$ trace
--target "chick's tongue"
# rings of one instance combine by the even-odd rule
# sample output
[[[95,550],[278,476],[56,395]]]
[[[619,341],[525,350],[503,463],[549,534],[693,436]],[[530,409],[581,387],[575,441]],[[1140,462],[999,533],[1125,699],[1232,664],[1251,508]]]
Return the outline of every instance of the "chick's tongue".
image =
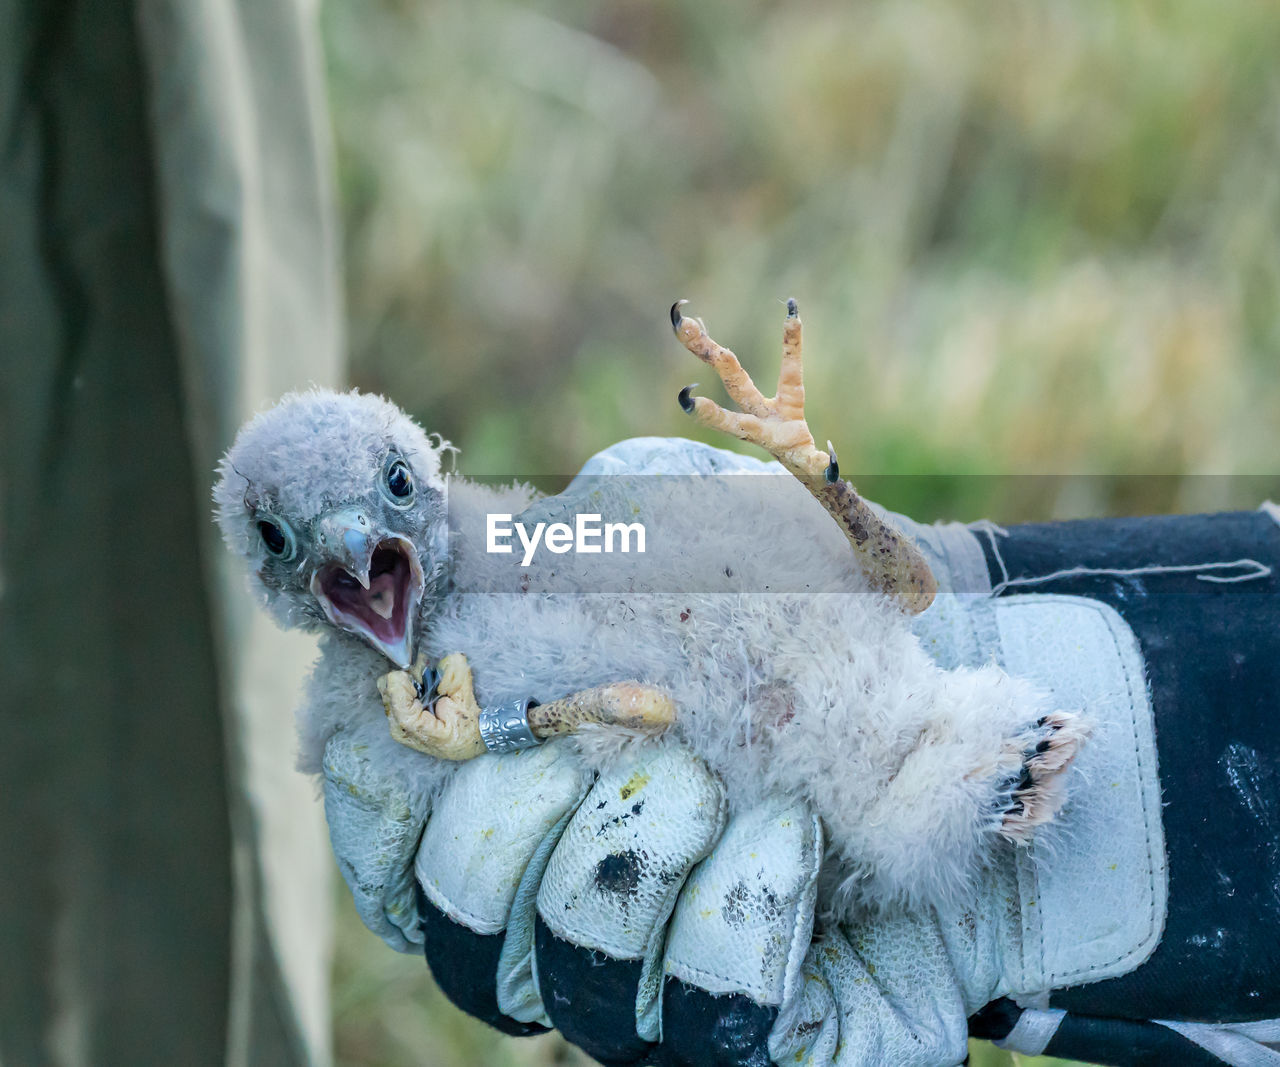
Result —
[[[387,572],[371,579],[369,591],[366,595],[367,602],[373,611],[385,620],[391,620],[396,604],[396,577],[394,572]]]

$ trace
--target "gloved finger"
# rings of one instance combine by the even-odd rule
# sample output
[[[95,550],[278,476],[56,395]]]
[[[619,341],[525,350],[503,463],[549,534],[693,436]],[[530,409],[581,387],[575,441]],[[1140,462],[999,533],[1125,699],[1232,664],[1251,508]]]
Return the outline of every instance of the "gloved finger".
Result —
[[[546,855],[589,786],[590,776],[566,744],[552,742],[534,749],[502,755],[487,755],[464,763],[439,797],[428,820],[415,862],[426,959],[439,986],[459,1008],[508,1033],[521,1034],[539,1031],[540,1004],[517,1020],[501,1010],[497,998],[498,973],[508,934],[509,918],[518,887],[527,876],[536,881],[541,871],[530,872],[531,863]]]
[[[726,799],[719,781],[688,749],[672,741],[634,747],[603,772],[574,816],[553,853],[537,897],[535,972],[544,1005],[553,1024],[570,1040],[607,1065],[642,1062],[658,1037],[664,932],[674,901],[690,869],[708,853],[724,827]]]
[[[357,911],[365,925],[397,951],[414,951],[422,941],[411,864],[430,807],[426,794],[410,791],[398,777],[379,772],[378,761],[369,756],[368,747],[340,731],[326,743],[322,763],[324,807],[334,854]]]
[[[947,952],[935,923],[926,915],[889,915],[825,932],[811,944],[804,966],[802,988],[795,1004],[776,1025],[769,1042],[770,1055],[776,1063],[801,1062],[819,1067],[875,1067],[888,1063],[900,1067],[932,1067],[963,1062],[967,1052],[967,1019]]]
[[[811,939],[818,872],[822,855],[822,832],[819,820],[805,802],[776,796],[751,809],[734,814],[711,855],[695,868],[677,901],[665,949],[662,1030],[663,1064],[718,1067],[763,1067],[769,1063],[768,1038],[784,1006],[794,1003],[802,983],[801,970]]]

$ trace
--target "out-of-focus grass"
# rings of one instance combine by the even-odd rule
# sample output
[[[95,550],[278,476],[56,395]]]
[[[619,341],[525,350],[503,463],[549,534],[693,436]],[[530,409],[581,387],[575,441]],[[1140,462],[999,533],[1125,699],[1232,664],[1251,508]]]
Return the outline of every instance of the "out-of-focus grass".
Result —
[[[782,297],[797,296],[807,323],[811,423],[836,441],[849,470],[872,472],[1271,472],[1279,443],[1280,167],[1280,18],[1267,4],[1209,8],[1193,2],[1049,5],[920,0],[890,5],[752,2],[543,4],[535,10],[488,1],[330,0],[326,21],[347,233],[347,269],[355,381],[388,392],[463,447],[463,465],[474,472],[572,472],[587,454],[629,433],[690,433],[673,396],[700,371],[670,337],[665,308],[679,296],[767,379],[776,365]]]
[[[462,448],[461,468],[474,473],[567,474],[605,445],[631,434],[699,434],[677,409],[675,392],[694,379],[714,398],[723,391],[671,338],[665,310],[679,296],[767,382],[776,371],[783,297],[798,297],[806,324],[810,424],[883,501],[917,516],[1006,519],[1252,505],[1274,487],[1280,435],[1280,66],[1280,17],[1269,4],[1206,5],[1187,0],[1029,5],[1007,0],[906,0],[893,4],[748,0],[544,2],[535,9],[486,0],[328,0],[323,13],[343,205],[354,383],[389,394]],[[554,1054],[555,1041],[514,1045],[481,1034],[437,1001],[418,968],[347,928],[338,958],[338,1044],[345,1063],[527,1063]],[[936,476],[1003,473],[1168,474],[1160,479],[941,479]],[[974,1064],[1010,1062],[990,1048]],[[1190,475],[1264,475],[1247,482]]]

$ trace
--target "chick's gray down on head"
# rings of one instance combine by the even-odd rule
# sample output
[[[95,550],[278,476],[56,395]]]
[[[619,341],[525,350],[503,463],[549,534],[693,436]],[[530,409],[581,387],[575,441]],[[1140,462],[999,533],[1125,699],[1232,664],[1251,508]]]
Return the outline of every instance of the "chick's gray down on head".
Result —
[[[448,777],[447,765],[392,741],[376,682],[423,651],[434,661],[452,652],[467,654],[482,706],[524,696],[549,701],[595,686],[631,679],[665,690],[677,706],[675,731],[726,781],[731,806],[753,803],[768,788],[807,798],[823,818],[830,841],[827,904],[929,905],[963,892],[997,837],[1025,756],[1049,710],[1044,694],[993,665],[945,670],[933,662],[900,609],[868,586],[840,529],[798,480],[772,465],[680,439],[638,439],[611,447],[587,465],[602,478],[575,481],[561,496],[539,499],[525,486],[494,488],[454,477],[440,474],[443,450],[395,406],[377,397],[316,391],[288,397],[244,426],[224,461],[214,499],[226,542],[246,563],[269,609],[282,624],[320,630],[322,650],[298,716],[301,769],[319,773],[328,741],[341,731],[379,768],[429,795]],[[577,510],[646,523],[653,544],[645,555],[542,555],[531,561],[487,553],[482,531],[486,513],[565,520]],[[597,762],[610,758],[607,740],[583,756]]]
[[[442,586],[447,536],[439,447],[433,447],[417,424],[379,396],[317,392],[296,395],[246,425],[220,466],[216,500],[218,517],[229,545],[247,560],[265,590],[267,606],[283,625],[309,627],[327,623],[354,641],[367,641],[401,668],[412,659],[418,610],[430,607]]]

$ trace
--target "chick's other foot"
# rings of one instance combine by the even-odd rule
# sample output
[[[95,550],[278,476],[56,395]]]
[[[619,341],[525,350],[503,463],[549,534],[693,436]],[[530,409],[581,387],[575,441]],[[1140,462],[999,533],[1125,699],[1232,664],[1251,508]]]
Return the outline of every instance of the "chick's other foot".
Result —
[[[411,669],[393,671],[379,678],[377,682],[393,739],[413,749],[439,758],[456,761],[468,760],[486,751],[479,729],[480,708],[474,696],[471,671],[464,654],[456,653],[442,659],[437,666],[438,679],[434,687],[434,697],[424,688],[423,679],[428,672],[429,662],[421,653]]]

